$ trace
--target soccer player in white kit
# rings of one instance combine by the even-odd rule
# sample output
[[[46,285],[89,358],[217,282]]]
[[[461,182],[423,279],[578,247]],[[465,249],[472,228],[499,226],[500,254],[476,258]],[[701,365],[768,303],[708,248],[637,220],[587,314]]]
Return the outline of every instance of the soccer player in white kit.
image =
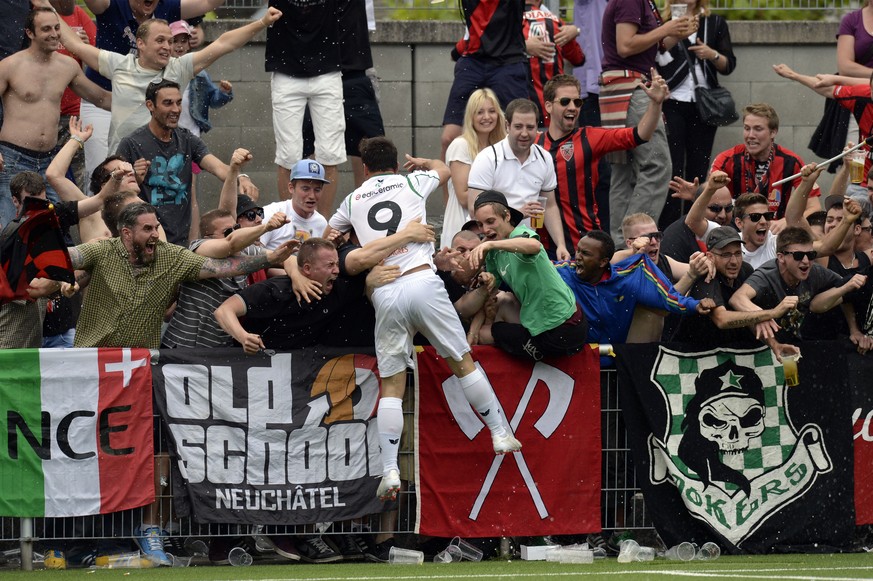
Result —
[[[474,364],[463,328],[440,278],[436,276],[432,258],[434,252],[433,243],[411,243],[398,249],[385,260],[386,265],[399,265],[401,276],[394,281],[374,290],[372,298],[376,314],[375,341],[382,388],[377,417],[384,475],[376,494],[382,500],[395,499],[400,487],[398,460],[399,443],[403,426],[402,402],[406,380],[406,370],[412,351],[412,340],[416,331],[421,332],[444,358],[461,385],[467,400],[478,412],[491,431],[494,452],[500,454],[517,451],[522,447],[503,422],[496,397],[486,377]],[[395,233],[416,217],[425,220],[427,197],[450,178],[450,170],[442,161],[408,157],[404,169],[413,170],[407,177],[398,174],[397,148],[386,137],[375,137],[362,142],[360,150],[367,180],[357,189],[347,196],[328,223],[333,228],[344,233],[353,228],[362,245]]]

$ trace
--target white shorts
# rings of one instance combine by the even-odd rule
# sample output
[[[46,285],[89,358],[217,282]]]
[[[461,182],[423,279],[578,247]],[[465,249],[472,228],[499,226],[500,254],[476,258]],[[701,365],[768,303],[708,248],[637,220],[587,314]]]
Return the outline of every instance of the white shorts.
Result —
[[[111,112],[100,108],[83,99],[80,106],[80,115],[83,128],[89,124],[93,126],[93,134],[84,144],[85,162],[85,180],[86,184],[90,183],[90,179],[93,172],[109,155],[108,148],[109,131],[111,120]]]
[[[376,314],[375,339],[378,365],[381,376],[386,378],[406,370],[413,347],[413,338],[417,330],[422,333],[436,349],[440,356],[458,361],[470,350],[463,327],[440,278],[432,270],[424,270],[401,277],[391,284],[375,289],[373,299]]]
[[[303,156],[302,126],[305,108],[308,102],[315,135],[315,158],[325,166],[336,166],[346,161],[345,144],[345,115],[343,107],[343,92],[341,72],[330,73],[310,78],[297,78],[274,72],[271,78],[271,93],[276,150],[275,163],[289,170]]]

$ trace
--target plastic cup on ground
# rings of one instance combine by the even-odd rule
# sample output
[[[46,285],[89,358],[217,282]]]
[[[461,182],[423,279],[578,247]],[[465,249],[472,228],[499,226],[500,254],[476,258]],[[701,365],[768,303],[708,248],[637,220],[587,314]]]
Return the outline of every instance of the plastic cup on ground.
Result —
[[[228,560],[231,566],[250,566],[253,561],[253,557],[242,548],[240,547],[233,547],[228,554]]]
[[[184,542],[184,548],[191,555],[199,557],[204,557],[208,555],[208,545],[201,539],[189,537]]]
[[[167,555],[170,560],[173,567],[186,567],[190,566],[191,561],[192,557],[181,556],[177,556],[167,552]]]
[[[683,542],[670,548],[665,552],[664,557],[669,560],[689,561],[694,560],[697,551],[693,544],[689,542]]]
[[[653,561],[656,555],[656,550],[652,547],[640,546],[636,554],[635,560],[639,562]]]
[[[460,552],[463,559],[476,562],[482,561],[483,553],[480,549],[463,539],[456,536],[450,541],[450,547],[456,547]]]
[[[619,546],[619,554],[617,559],[619,563],[629,563],[637,560],[637,555],[641,548],[637,542],[631,539],[622,540]]]
[[[719,558],[721,553],[718,545],[713,542],[707,542],[698,550],[695,559],[703,561],[714,560]]]
[[[439,563],[444,563],[459,562],[464,559],[463,554],[460,548],[450,543],[446,548],[435,556],[434,562]]]
[[[782,355],[782,363],[784,372],[785,384],[790,387],[799,386],[798,362],[801,357],[800,354]]]
[[[671,17],[674,19],[684,17],[687,13],[688,5],[684,3],[670,3]]]
[[[389,551],[389,564],[396,565],[419,565],[423,564],[424,558],[424,554],[420,551],[398,548],[400,547],[391,547]]]

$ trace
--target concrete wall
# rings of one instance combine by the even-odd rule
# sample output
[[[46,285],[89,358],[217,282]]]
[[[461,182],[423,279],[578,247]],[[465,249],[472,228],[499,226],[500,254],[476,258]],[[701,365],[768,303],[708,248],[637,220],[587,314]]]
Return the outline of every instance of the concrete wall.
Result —
[[[729,25],[739,65],[733,74],[723,78],[723,84],[730,89],[739,107],[752,102],[770,102],[780,114],[781,126],[776,142],[794,151],[807,161],[817,160],[806,146],[822,114],[824,99],[806,88],[778,77],[772,70],[772,64],[785,63],[802,73],[834,72],[836,68],[835,43],[836,23],[778,22],[734,22]],[[440,126],[453,72],[449,53],[451,46],[463,32],[461,24],[436,22],[381,22],[372,37],[374,62],[380,79],[381,109],[388,136],[394,140],[400,151],[427,157],[438,157],[440,150]],[[248,172],[260,188],[264,203],[278,199],[275,183],[274,149],[268,76],[263,67],[264,38],[263,34],[256,41],[213,65],[209,71],[214,80],[227,79],[234,83],[235,100],[224,108],[210,113],[215,127],[205,138],[210,150],[226,161],[235,147],[247,147],[255,155]],[[201,179],[200,196],[202,210],[216,206],[220,185],[214,177],[206,175]],[[736,124],[718,131],[715,146],[716,153],[742,141],[742,127]],[[353,188],[349,166],[345,164],[342,168],[337,202]],[[227,21],[207,22],[207,38],[213,39],[233,23]],[[442,198],[438,195],[429,206],[429,213],[436,216],[442,212]],[[830,176],[826,174],[822,186],[830,185]]]

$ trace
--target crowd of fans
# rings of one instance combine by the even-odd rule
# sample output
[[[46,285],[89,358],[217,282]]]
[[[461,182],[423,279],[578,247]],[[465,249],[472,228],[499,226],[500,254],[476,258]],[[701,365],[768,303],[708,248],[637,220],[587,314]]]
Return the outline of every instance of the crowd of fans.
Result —
[[[710,14],[707,0],[689,0],[687,15],[664,19],[653,1],[611,0],[604,10],[578,10],[576,25],[565,24],[537,1],[525,7],[519,0],[462,2],[468,33],[454,48],[455,78],[444,118],[443,161],[406,156],[404,166],[384,130],[376,99],[364,0],[319,0],[314,11],[283,0],[271,0],[265,15],[202,46],[198,17],[221,4],[221,0],[85,0],[97,26],[70,0],[33,0],[33,10],[4,16],[7,44],[26,36],[25,47],[5,50],[0,70],[3,123],[0,133],[0,225],[11,231],[39,198],[51,200],[67,240],[76,284],[34,279],[30,298],[0,305],[0,347],[232,347],[253,353],[323,344],[376,349],[383,385],[378,417],[384,472],[378,496],[394,499],[405,479],[397,462],[405,381],[415,331],[437,348],[490,428],[496,454],[521,449],[502,417],[489,381],[469,357],[473,345],[492,345],[531,361],[577,353],[588,343],[680,341],[709,346],[766,342],[778,356],[798,352],[800,340],[848,338],[862,354],[873,348],[873,284],[866,275],[873,258],[868,174],[853,182],[844,163],[824,203],[816,181],[822,170],[776,143],[780,119],[771,104],[750,104],[742,109],[743,143],[713,156],[714,127],[703,127],[694,105],[694,85],[711,86],[737,66],[725,20]],[[279,202],[261,205],[258,189],[243,171],[252,154],[240,147],[226,164],[210,153],[198,135],[211,129],[208,110],[232,102],[231,83],[214,84],[204,69],[265,29],[274,119]],[[293,561],[324,562],[367,557],[382,561],[394,540],[345,535],[332,547],[316,534],[260,537],[270,550]],[[781,64],[775,71],[845,104],[859,119],[861,140],[869,136],[870,68],[848,65],[842,75],[804,76]],[[157,504],[146,508],[133,537],[156,564],[170,565],[164,546],[168,518]],[[217,208],[200,208],[194,182],[202,169],[225,181]],[[425,215],[425,199],[445,186],[448,194],[439,249]],[[352,158],[356,190],[336,207],[336,166]],[[215,542],[214,562],[226,562],[230,543]],[[158,473],[168,474],[169,458],[158,452]],[[304,146],[305,124],[311,123],[315,143]],[[50,549],[55,564],[65,563],[62,548]],[[564,58],[577,67],[575,76],[563,73]],[[590,84],[592,62],[600,83]]]

